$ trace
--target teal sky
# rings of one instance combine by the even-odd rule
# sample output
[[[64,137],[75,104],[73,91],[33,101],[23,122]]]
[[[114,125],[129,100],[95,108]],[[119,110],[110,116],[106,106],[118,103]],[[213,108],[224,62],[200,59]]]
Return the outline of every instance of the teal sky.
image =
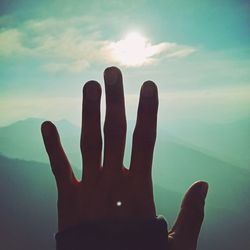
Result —
[[[0,113],[1,117],[0,126],[29,117],[41,117],[54,120],[65,118],[79,124],[80,116],[81,90],[83,83],[90,79],[96,79],[102,83],[102,73],[106,66],[115,65],[123,70],[128,118],[134,119],[140,85],[147,79],[152,79],[158,84],[160,96],[160,121],[164,124],[167,120],[192,119],[213,122],[224,122],[240,119],[249,116],[250,108],[250,29],[250,6],[249,1],[224,0],[218,1],[211,0],[197,1],[172,0],[152,1],[141,0],[137,1],[61,1],[5,0],[1,2],[0,15]],[[115,57],[115,49],[129,32],[137,32],[145,37],[147,50],[152,51],[141,65],[124,65],[122,61]]]

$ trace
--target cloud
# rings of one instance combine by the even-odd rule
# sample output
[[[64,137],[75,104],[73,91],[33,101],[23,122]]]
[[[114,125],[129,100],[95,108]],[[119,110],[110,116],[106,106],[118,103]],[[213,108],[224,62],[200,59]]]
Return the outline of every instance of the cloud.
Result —
[[[21,40],[22,34],[19,30],[15,29],[8,29],[10,30],[5,30],[1,32],[0,33],[0,55],[3,56],[9,56],[17,54],[23,54],[27,52],[27,49],[22,45]]]
[[[194,52],[195,50],[186,46],[181,46],[174,43],[163,42],[158,44],[153,44],[147,39],[138,33],[134,32],[128,34],[125,38],[120,40],[116,42],[110,42],[107,48],[111,57],[113,61],[119,63],[128,67],[138,67],[144,65],[151,64],[163,57],[183,57],[188,55]]]
[[[171,52],[166,55],[167,58],[178,58],[185,57],[195,52],[197,50],[191,47],[185,46],[178,46],[175,44],[174,48],[172,47],[173,48]]]
[[[195,119],[204,121],[209,122],[225,122],[240,119],[244,117],[249,116],[250,110],[250,86],[228,86],[226,87],[218,87],[210,89],[202,90],[188,90],[172,91],[164,92],[160,93],[160,101],[162,108],[160,108],[159,114],[160,120],[189,119]]]
[[[85,69],[89,67],[89,63],[85,60],[80,60],[78,61],[74,61],[70,63],[49,63],[42,66],[43,69],[49,72],[53,72],[54,73],[62,71],[68,71],[77,73],[81,72]]]
[[[0,30],[0,56],[7,57],[18,56],[27,58],[30,57],[41,59],[44,63],[40,66],[45,70],[51,72],[66,71],[75,72],[79,72],[83,71],[92,64],[96,63],[99,64],[111,64],[116,63],[121,65],[125,65],[124,61],[119,58],[117,48],[124,43],[124,40],[115,41],[104,39],[92,17],[84,16],[86,17],[77,17],[66,19],[62,19],[50,18],[42,20],[29,20],[20,25],[16,28],[4,29]],[[152,44],[148,40],[141,49],[145,54],[143,60],[125,66],[132,67],[136,67],[157,62],[160,58],[168,58],[173,57],[175,58],[184,57],[194,52],[194,48],[187,46],[179,45],[175,43],[162,42],[157,44]]]

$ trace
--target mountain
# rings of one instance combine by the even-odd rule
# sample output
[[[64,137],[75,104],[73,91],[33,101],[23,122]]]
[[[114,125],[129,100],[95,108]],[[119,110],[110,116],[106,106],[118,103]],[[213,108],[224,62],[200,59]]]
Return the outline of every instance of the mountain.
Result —
[[[27,160],[32,160],[42,162],[48,162],[48,158],[43,145],[43,142],[40,130],[41,125],[44,120],[36,118],[27,118],[29,119],[22,120],[5,127],[0,127],[0,153],[6,156],[13,158],[17,158]],[[80,151],[79,147],[80,135],[80,128],[76,126],[65,120],[61,120],[55,123],[58,128],[66,152],[68,156],[71,160],[73,165],[78,165],[80,161]]]
[[[158,141],[160,137],[166,141],[175,142],[184,146],[206,154],[236,166],[250,170],[250,118],[248,117],[243,119],[231,122],[223,123],[208,123],[192,120],[180,120],[169,122],[165,125],[162,123],[158,125]],[[5,127],[0,127],[0,153],[10,157],[17,157],[21,159],[40,161],[47,162],[47,157],[44,148],[40,131],[40,126],[44,119],[34,118],[28,118],[28,119],[17,122]],[[81,166],[80,147],[79,148],[80,128],[66,120],[61,120],[54,123],[58,127],[65,150],[69,158],[74,166]],[[132,135],[134,127],[134,121],[128,121],[128,131],[126,148],[125,161],[128,166],[130,158]]]
[[[56,231],[56,188],[53,175],[48,164],[40,163],[32,161],[26,161],[15,159],[9,159],[0,155],[0,186],[1,190],[0,195],[1,205],[0,222],[0,235],[1,249],[8,250],[30,249],[43,250],[55,250],[55,241],[53,236]],[[229,208],[225,208],[226,204],[221,204],[219,209],[212,199],[207,202],[206,211],[206,215],[199,243],[199,250],[219,250],[223,249],[232,250],[238,249],[243,250],[247,250],[249,245],[249,210],[244,213],[238,213],[233,211]],[[178,210],[182,196],[179,192],[169,190],[159,185],[154,185],[155,200],[157,205],[157,212],[165,216],[171,225]],[[237,194],[242,196],[244,199],[244,194]],[[237,174],[234,178],[238,179]]]
[[[56,230],[56,188],[48,165],[41,163],[16,160],[17,159],[10,159],[0,156],[0,197],[1,201],[0,212],[0,221],[1,219],[0,228],[1,233],[0,235],[1,249],[8,250],[30,249],[45,250],[51,250],[55,249],[53,235]]]
[[[195,148],[198,148],[207,153],[221,159],[222,160],[238,166],[243,168],[250,169],[250,117],[246,117],[239,120],[221,123],[215,123],[203,122],[196,120],[179,120],[171,122],[168,122],[165,131],[166,132],[179,139],[186,143],[187,145],[191,145]]]
[[[227,206],[232,210],[239,212],[250,210],[250,199],[248,199],[250,187],[250,171],[246,169],[242,169],[228,163],[219,159],[206,154],[205,153],[172,141],[167,140],[163,137],[159,137],[156,145],[154,159],[154,178],[157,183],[168,189],[183,192],[194,180],[204,180],[208,182],[210,186],[209,190],[208,201],[211,201],[219,207],[223,207]]]
[[[153,177],[155,185],[155,195],[158,212],[166,216],[170,225],[172,225],[183,194],[191,183],[200,179],[208,181],[210,186],[207,199],[206,216],[200,243],[200,249],[205,250],[212,249],[216,250],[226,249],[231,250],[235,249],[248,250],[245,246],[249,245],[250,223],[249,213],[250,209],[249,191],[250,187],[250,171],[236,166],[222,157],[217,157],[209,151],[170,134],[166,129],[160,127],[158,131],[153,164]],[[13,124],[9,126],[0,128],[0,153],[11,158],[18,158],[22,160],[13,160],[1,157],[0,173],[1,193],[3,221],[1,230],[3,238],[10,247],[5,250],[20,249],[14,247],[15,243],[30,240],[32,245],[33,239],[28,239],[29,235],[35,235],[34,242],[40,242],[42,249],[48,249],[53,243],[51,236],[56,227],[55,194],[55,185],[51,174],[47,156],[43,145],[40,128],[43,119],[30,118]],[[80,133],[80,128],[65,120],[56,122],[64,148],[78,176],[80,176],[81,160],[79,143]],[[132,133],[134,126],[134,122],[129,120],[125,159],[125,166],[129,165],[131,149]],[[21,231],[24,225],[28,225],[29,229]],[[43,223],[42,228],[36,228],[39,223]],[[39,249],[35,247],[29,247],[23,249]],[[236,234],[237,238],[227,237]],[[240,234],[235,233],[240,230]]]
[[[188,187],[193,182],[200,179],[208,181],[210,185],[210,189],[211,199],[218,203],[218,207],[222,207],[226,204],[237,213],[243,210],[250,209],[250,200],[246,198],[242,200],[242,194],[247,194],[250,186],[250,171],[246,169],[242,169],[222,160],[208,154],[201,148],[195,148],[179,139],[170,135],[163,129],[159,127],[154,156],[153,176],[156,183],[167,189],[183,193]],[[43,119],[31,118],[18,122],[6,127],[0,128],[0,153],[11,158],[15,158],[38,161],[48,163],[48,158],[44,148],[40,131],[40,127]],[[72,124],[66,120],[62,120],[55,123],[58,128],[64,148],[75,170],[81,169],[81,157],[79,144],[80,132],[80,128]],[[132,134],[134,123],[131,121],[128,122],[128,131],[125,155],[125,166],[129,165],[131,149]]]
[[[235,121],[220,123],[211,123],[192,120],[181,120],[169,121],[165,126],[162,122],[158,126],[158,139],[163,138],[167,141],[176,142],[184,146],[204,153],[236,166],[250,170],[250,117]],[[11,157],[17,157],[21,159],[32,160],[47,162],[47,157],[44,150],[40,130],[40,126],[44,119],[34,118],[28,118],[28,119],[17,122],[5,127],[0,127],[0,152],[5,155]],[[58,128],[66,151],[73,165],[77,166],[81,166],[81,161],[79,145],[80,137],[80,128],[66,120],[55,121]],[[128,121],[128,125],[127,146],[126,150],[125,161],[128,165],[130,157],[132,133],[134,128],[134,121]]]

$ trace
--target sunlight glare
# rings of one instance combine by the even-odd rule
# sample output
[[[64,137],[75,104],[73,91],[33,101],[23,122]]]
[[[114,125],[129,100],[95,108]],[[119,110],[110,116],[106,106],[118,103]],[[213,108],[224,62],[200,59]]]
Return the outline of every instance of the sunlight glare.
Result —
[[[128,66],[140,66],[146,63],[149,59],[152,56],[153,52],[151,49],[151,45],[152,44],[148,43],[147,39],[140,34],[136,32],[133,32],[128,34],[125,38],[117,42],[112,44],[113,57],[123,65]]]

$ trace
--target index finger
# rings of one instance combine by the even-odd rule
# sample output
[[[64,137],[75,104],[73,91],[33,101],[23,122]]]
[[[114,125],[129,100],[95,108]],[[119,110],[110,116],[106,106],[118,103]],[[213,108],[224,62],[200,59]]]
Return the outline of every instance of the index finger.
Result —
[[[157,122],[158,102],[158,93],[156,84],[151,81],[146,81],[143,85],[141,89],[136,124],[133,136],[132,154],[131,159],[130,169],[132,173],[145,176],[146,175],[151,176],[151,169],[153,157],[153,153],[156,137]]]

